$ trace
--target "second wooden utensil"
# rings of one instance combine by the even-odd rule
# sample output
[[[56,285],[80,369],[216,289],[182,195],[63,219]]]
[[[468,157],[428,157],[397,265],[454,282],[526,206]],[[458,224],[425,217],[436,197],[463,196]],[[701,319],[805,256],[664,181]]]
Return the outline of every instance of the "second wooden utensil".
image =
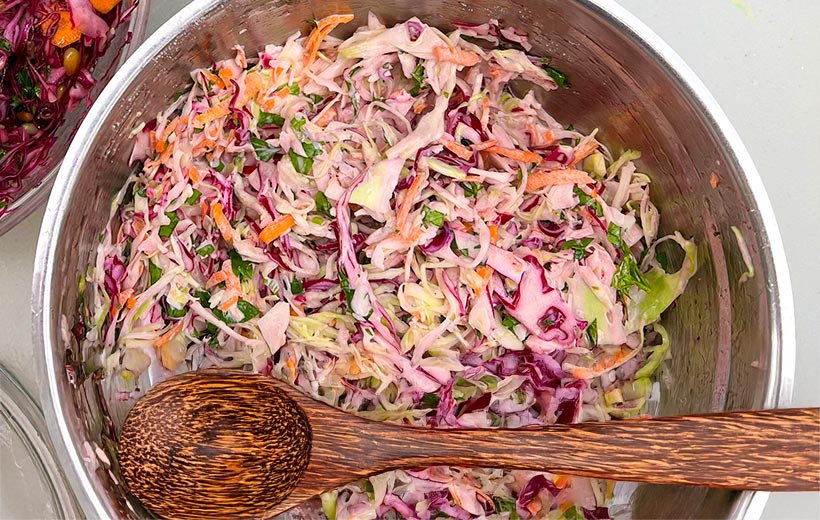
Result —
[[[666,484],[686,484],[739,489],[788,491],[820,489],[820,408],[729,413],[506,430],[430,430],[373,422],[341,411],[318,402],[269,377],[227,370],[212,370],[179,375],[156,386],[141,399],[128,416],[120,440],[118,457],[122,473],[131,492],[157,513],[168,518],[270,518],[321,493],[374,474],[392,469],[442,465],[525,469],[600,478]]]

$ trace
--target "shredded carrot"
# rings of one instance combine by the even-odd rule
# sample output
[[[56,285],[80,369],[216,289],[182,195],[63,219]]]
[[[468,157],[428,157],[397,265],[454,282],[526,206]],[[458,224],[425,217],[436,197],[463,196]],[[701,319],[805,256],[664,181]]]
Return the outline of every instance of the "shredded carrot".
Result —
[[[480,176],[476,175],[466,175],[462,180],[462,181],[467,182],[475,182],[482,183],[484,180],[484,178]]]
[[[190,178],[193,182],[195,184],[199,183],[201,181],[201,177],[198,169],[194,166],[190,167],[188,174],[189,173]]]
[[[533,517],[534,517],[541,511],[542,507],[541,503],[537,500],[533,500],[526,505],[526,508]]]
[[[171,156],[172,155],[175,148],[175,143],[170,143],[164,150],[161,154],[160,158],[160,162],[163,163],[167,162],[168,160]]]
[[[203,201],[200,205],[200,209],[203,217],[208,215],[208,207],[207,203]]]
[[[577,146],[573,149],[574,155],[574,160],[568,165],[571,167],[575,165],[594,152],[600,145],[594,138],[582,144]]]
[[[491,244],[496,245],[499,237],[498,226],[494,225],[489,225],[488,227],[490,232]]]
[[[130,310],[131,309],[133,309],[136,304],[136,300],[134,296],[130,295],[126,301],[126,308]]]
[[[263,85],[263,76],[258,72],[250,72],[245,79],[245,88],[243,96],[237,103],[237,107],[240,108],[244,107],[248,103],[257,96]]]
[[[286,233],[289,229],[293,227],[295,223],[293,216],[289,215],[284,215],[267,226],[260,232],[259,237],[265,244],[268,244]]]
[[[234,305],[239,301],[239,299],[238,295],[234,295],[229,298],[222,303],[218,306],[218,309],[224,312],[231,308]]]
[[[235,294],[241,294],[241,283],[238,277],[233,272],[231,260],[228,260],[224,262],[222,271],[225,273],[225,281],[226,289],[231,292]]]
[[[413,109],[414,113],[419,114],[427,107],[426,103],[422,102],[419,103],[413,106]]]
[[[121,0],[89,0],[94,9],[100,13],[105,14],[111,11],[115,7],[121,3]]]
[[[555,478],[554,483],[557,487],[561,489],[565,488],[569,485],[570,481],[569,477],[562,475],[560,475]]]
[[[77,29],[72,22],[70,14],[68,11],[59,11],[59,19],[57,22],[57,29],[50,41],[56,46],[60,48],[64,48],[80,40],[82,36],[82,32]],[[51,24],[43,25],[43,31],[45,32],[50,28]]]
[[[233,72],[231,69],[227,68],[223,68],[218,71],[218,76],[223,82],[226,86],[233,77]]]
[[[133,289],[126,289],[128,290],[121,291],[117,296],[118,303],[121,305],[125,304],[128,300],[128,299],[132,297],[133,293]]]
[[[553,186],[565,184],[588,184],[595,181],[585,172],[574,169],[558,169],[556,170],[544,170],[536,171],[530,174],[527,180],[526,191],[530,192],[538,190],[546,186]]]
[[[490,107],[489,100],[486,96],[482,98],[482,113],[480,119],[481,124],[483,129],[488,129],[489,119],[489,111]]]
[[[470,145],[474,151],[482,151],[494,147],[498,144],[497,140],[493,139],[490,140]]]
[[[229,222],[223,212],[221,203],[217,202],[211,206],[211,213],[216,224],[225,240],[228,244],[232,243],[233,230]]]
[[[320,127],[324,128],[328,124],[335,118],[336,114],[336,110],[332,107],[329,109],[324,111],[316,117],[313,123]]]
[[[551,130],[547,130],[544,134],[545,142],[545,144],[549,144],[555,141],[555,138],[553,133]]]
[[[291,382],[292,381],[294,381],[296,377],[296,363],[295,358],[291,355],[286,362],[286,366],[290,375]]]
[[[475,268],[476,273],[480,276],[482,280],[482,284],[478,287],[474,287],[475,294],[478,295],[486,288],[490,281],[494,271],[490,266],[482,265]]]
[[[718,186],[720,182],[720,178],[718,176],[715,172],[711,172],[710,177],[710,185],[712,189],[716,189]]]
[[[352,14],[338,15],[329,16],[317,21],[315,27],[307,39],[305,46],[307,53],[303,64],[304,68],[308,68],[315,60],[318,54],[319,48],[322,42],[338,25],[348,23],[355,18]]]
[[[226,281],[227,277],[224,271],[221,270],[216,272],[210,277],[206,283],[206,289],[209,289],[225,281]]]
[[[442,46],[438,46],[433,48],[435,59],[439,61],[454,63],[458,65],[469,66],[475,65],[481,61],[480,56],[473,52],[452,47]]]
[[[444,137],[443,137],[438,140],[439,144],[443,145],[446,149],[463,159],[468,160],[472,157],[474,152],[468,148],[462,145]]]
[[[218,76],[206,70],[202,70],[202,73],[208,81],[216,85],[221,88],[225,88],[226,85],[224,83]]]
[[[403,229],[413,204],[421,186],[422,176],[417,173],[413,181],[407,191],[397,212],[396,223],[396,229],[400,231]]]
[[[486,149],[488,152],[497,154],[505,157],[524,162],[535,163],[539,163],[542,161],[542,157],[536,153],[528,151],[506,148],[498,146],[493,146]]]
[[[184,324],[184,320],[179,320],[164,334],[157,339],[154,344],[155,347],[160,347],[165,344],[172,340],[183,330]]]
[[[530,135],[531,146],[535,147],[540,145],[540,137],[538,133],[534,124],[530,123],[527,126],[529,135]]]
[[[208,123],[225,116],[230,113],[227,103],[221,103],[211,107],[204,112],[195,117],[195,126],[202,127]]]

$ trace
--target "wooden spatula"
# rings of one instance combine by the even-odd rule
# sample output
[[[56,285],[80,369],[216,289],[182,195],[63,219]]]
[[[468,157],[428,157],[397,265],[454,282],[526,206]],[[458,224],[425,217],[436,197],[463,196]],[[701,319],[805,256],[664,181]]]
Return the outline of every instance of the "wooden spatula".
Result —
[[[321,403],[269,377],[227,370],[210,370],[179,375],[155,386],[133,408],[124,424],[118,456],[122,474],[131,492],[156,513],[167,518],[270,518],[324,492],[386,470],[441,465],[536,470],[589,477],[663,484],[685,484],[725,488],[781,491],[820,490],[820,408],[753,411],[517,429],[430,430],[369,421]]]

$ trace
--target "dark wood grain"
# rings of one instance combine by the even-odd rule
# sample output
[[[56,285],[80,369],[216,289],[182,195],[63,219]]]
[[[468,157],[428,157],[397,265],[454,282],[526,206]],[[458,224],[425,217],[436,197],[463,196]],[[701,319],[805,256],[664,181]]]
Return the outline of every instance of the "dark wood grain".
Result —
[[[190,510],[202,517],[272,517],[324,492],[374,474],[393,469],[443,465],[550,471],[554,473],[661,484],[686,484],[735,489],[791,491],[820,489],[820,408],[727,413],[508,430],[433,430],[398,426],[370,421],[324,405],[280,382],[261,376],[242,375],[223,371],[205,376],[189,376],[180,387],[174,379],[157,396],[150,391],[135,424],[154,423],[154,428],[129,438],[124,450],[139,451],[141,456],[122,457],[122,442],[120,460],[125,478],[132,492],[156,512],[168,517],[193,518],[179,513],[179,493],[170,499],[164,490],[152,490],[152,503],[142,495],[159,482],[153,471],[163,471],[164,452],[154,454],[145,449],[173,434],[174,453],[187,452],[190,457],[174,459],[174,465],[193,464],[189,468],[179,467],[177,486],[200,486],[199,479],[216,484],[225,479],[239,478],[243,483],[224,493],[217,486],[196,496],[204,502]],[[230,460],[229,449],[219,461],[196,448],[208,434],[209,422],[199,422],[183,427],[174,414],[153,411],[153,407],[169,408],[164,399],[180,400],[176,393],[194,391],[198,396],[170,406],[180,415],[190,414],[185,407],[210,398],[214,414],[224,416],[214,424],[242,422],[242,435],[224,438],[224,446],[231,445],[244,457],[248,443],[259,456]],[[241,394],[250,380],[258,391],[290,396],[286,400],[269,395],[223,402],[227,395]],[[223,390],[210,396],[200,394],[197,386],[204,383]],[[291,439],[298,440],[291,454],[281,442]],[[305,414],[283,410],[295,401]],[[260,461],[282,459],[275,467],[266,466]],[[148,409],[156,416],[149,422],[141,417]],[[226,463],[233,468],[228,475],[221,469]],[[304,458],[303,465],[294,460],[295,453]],[[157,500],[165,509],[152,506]],[[127,421],[122,439],[130,428]],[[268,449],[269,457],[260,456]]]
[[[158,384],[140,400],[128,415],[118,447],[118,457],[123,477],[131,492],[156,513],[166,518],[189,519],[214,518],[215,514],[222,518],[241,518],[258,517],[260,503],[266,511],[271,503],[281,501],[294,489],[304,472],[310,458],[311,428],[306,416],[290,397],[276,389],[272,379],[233,371],[205,371],[176,376],[170,384]]]

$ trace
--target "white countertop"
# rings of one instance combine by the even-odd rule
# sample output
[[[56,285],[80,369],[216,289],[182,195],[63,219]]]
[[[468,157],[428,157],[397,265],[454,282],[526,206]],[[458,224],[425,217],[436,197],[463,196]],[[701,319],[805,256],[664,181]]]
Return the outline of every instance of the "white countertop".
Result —
[[[736,127],[756,163],[771,198],[784,241],[791,272],[797,318],[797,367],[793,406],[820,406],[820,350],[815,339],[820,338],[820,276],[816,267],[820,252],[820,61],[820,0],[619,0],[670,44],[704,81]],[[30,300],[34,253],[43,210],[39,210],[0,240],[0,287],[4,288],[0,302],[0,322],[5,330],[0,336],[0,361],[13,372],[30,393],[38,395],[31,343]],[[787,519],[820,519],[820,493],[773,493],[763,515],[764,520]],[[188,0],[155,0],[149,30],[155,29]]]

